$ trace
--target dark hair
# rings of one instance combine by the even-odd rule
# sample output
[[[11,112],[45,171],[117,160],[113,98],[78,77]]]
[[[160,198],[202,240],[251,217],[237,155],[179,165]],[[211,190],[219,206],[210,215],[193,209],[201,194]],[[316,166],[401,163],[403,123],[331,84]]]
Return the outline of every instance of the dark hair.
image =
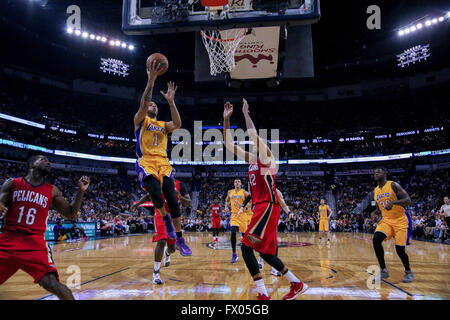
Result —
[[[388,172],[388,169],[385,167],[379,166],[374,169],[376,170],[382,170],[387,176]]]
[[[29,157],[27,161],[28,167],[28,169],[31,169],[31,165],[41,157],[43,157],[43,155],[35,155],[31,156],[30,159]]]

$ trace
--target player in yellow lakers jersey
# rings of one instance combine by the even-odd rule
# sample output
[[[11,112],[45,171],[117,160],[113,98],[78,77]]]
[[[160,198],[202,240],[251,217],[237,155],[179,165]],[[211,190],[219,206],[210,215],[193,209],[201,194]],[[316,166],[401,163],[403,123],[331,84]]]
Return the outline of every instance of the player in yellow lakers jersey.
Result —
[[[152,100],[152,94],[154,85],[159,72],[161,71],[161,67],[155,59],[147,70],[148,78],[147,85],[140,101],[140,107],[134,118],[134,128],[137,142],[136,149],[136,154],[138,158],[135,165],[137,174],[143,189],[145,189],[150,196],[154,205],[162,215],[169,238],[176,239],[176,247],[182,255],[191,255],[192,253],[185,243],[181,230],[181,215],[172,174],[172,168],[169,162],[168,156],[166,151],[168,138],[168,133],[172,132],[181,127],[181,119],[174,101],[175,95],[177,88],[173,82],[168,82],[168,89],[166,93],[160,92],[169,103],[172,121],[166,122],[157,120],[158,110],[158,106]],[[170,210],[170,215],[168,215],[164,207],[162,192]]]
[[[229,190],[227,194],[224,211],[229,213],[229,204],[231,207],[231,217],[230,222],[231,232],[232,258],[231,263],[235,263],[238,259],[236,252],[236,233],[240,231],[243,235],[247,229],[248,224],[247,215],[240,212],[240,210],[245,199],[250,194],[242,188],[242,183],[240,179],[234,179],[234,189]]]
[[[320,242],[322,241],[322,237],[321,233],[327,233],[327,244],[331,243],[330,242],[330,219],[333,213],[330,207],[326,204],[325,199],[321,198],[319,207],[318,211],[319,217],[319,229],[320,239],[319,237]]]
[[[387,170],[383,168],[377,168],[374,172],[374,178],[378,185],[374,190],[374,199],[378,208],[373,213],[381,212],[382,218],[379,222],[375,231],[373,239],[373,244],[376,256],[378,260],[381,270],[380,274],[381,279],[388,278],[389,274],[385,264],[382,242],[387,239],[394,237],[396,251],[404,266],[405,270],[405,274],[402,280],[404,282],[413,282],[414,275],[410,268],[408,255],[405,253],[406,245],[409,245],[409,239],[412,233],[412,221],[405,209],[403,206],[412,205],[412,201],[404,189],[396,182],[387,180]]]

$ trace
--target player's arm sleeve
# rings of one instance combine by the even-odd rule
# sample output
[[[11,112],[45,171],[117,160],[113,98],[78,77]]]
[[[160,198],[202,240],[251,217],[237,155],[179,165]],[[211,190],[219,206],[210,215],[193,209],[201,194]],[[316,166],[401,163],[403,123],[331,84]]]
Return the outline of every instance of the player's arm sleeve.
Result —
[[[251,201],[251,194],[248,194],[244,200],[243,205],[242,203],[242,208],[245,208],[247,204]]]

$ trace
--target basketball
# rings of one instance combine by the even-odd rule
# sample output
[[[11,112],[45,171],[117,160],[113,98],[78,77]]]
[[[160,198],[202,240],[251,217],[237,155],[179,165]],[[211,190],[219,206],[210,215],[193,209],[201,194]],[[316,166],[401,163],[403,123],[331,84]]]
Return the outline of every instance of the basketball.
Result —
[[[167,72],[168,68],[169,65],[168,60],[163,54],[159,53],[153,53],[148,57],[146,65],[148,70],[150,66],[153,61],[154,60],[155,60],[162,65],[162,69],[159,73],[158,76],[160,76]]]

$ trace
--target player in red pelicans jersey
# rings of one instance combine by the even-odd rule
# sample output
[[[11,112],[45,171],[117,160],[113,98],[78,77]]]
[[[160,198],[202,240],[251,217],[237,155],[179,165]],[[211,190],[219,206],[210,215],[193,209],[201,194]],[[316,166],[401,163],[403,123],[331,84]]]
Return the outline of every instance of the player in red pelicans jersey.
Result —
[[[302,293],[307,290],[308,286],[298,279],[283,263],[276,255],[277,245],[277,228],[280,215],[280,201],[276,189],[276,160],[270,149],[258,135],[255,127],[249,115],[249,105],[243,98],[243,110],[248,133],[256,149],[248,152],[233,143],[233,138],[230,131],[230,118],[233,111],[233,105],[227,102],[224,107],[224,128],[225,146],[241,159],[249,162],[249,181],[251,198],[254,205],[253,216],[241,242],[242,255],[248,269],[254,280],[259,300],[269,300],[270,298],[265,287],[254,252],[255,249],[267,263],[279,271],[291,284],[289,293],[284,296],[282,300],[292,300]]]
[[[153,284],[159,285],[164,283],[160,276],[161,261],[164,267],[168,267],[170,264],[170,255],[175,252],[175,245],[176,239],[170,238],[168,235],[165,224],[162,216],[158,209],[155,208],[154,222],[155,226],[155,234],[153,237],[152,242],[157,242],[154,257],[154,271],[152,281]],[[184,185],[179,180],[174,180],[176,198],[185,206],[190,207],[191,205],[191,200],[188,192]],[[129,210],[133,211],[140,205],[148,201],[151,201],[151,196],[148,194],[144,196],[136,203],[131,206]],[[170,210],[168,204],[163,195],[162,196],[167,214],[170,215]],[[173,167],[173,175],[177,174]]]
[[[218,243],[219,229],[220,231],[221,225],[220,207],[219,203],[218,198],[214,199],[210,209],[212,214],[212,220],[213,238],[215,247],[217,247]]]
[[[65,217],[72,220],[76,218],[80,209],[84,193],[90,184],[89,178],[85,176],[81,177],[78,183],[78,191],[74,202],[70,204],[62,195],[58,188],[47,182],[45,178],[51,170],[51,164],[45,156],[33,156],[28,160],[29,170],[27,176],[7,180],[3,185],[0,192],[0,213],[6,211],[0,235],[0,286],[20,269],[32,276],[35,282],[61,299],[74,300],[73,294],[70,289],[59,281],[59,276],[52,257],[52,252],[45,239],[44,234],[46,230],[49,211],[51,205]]]

